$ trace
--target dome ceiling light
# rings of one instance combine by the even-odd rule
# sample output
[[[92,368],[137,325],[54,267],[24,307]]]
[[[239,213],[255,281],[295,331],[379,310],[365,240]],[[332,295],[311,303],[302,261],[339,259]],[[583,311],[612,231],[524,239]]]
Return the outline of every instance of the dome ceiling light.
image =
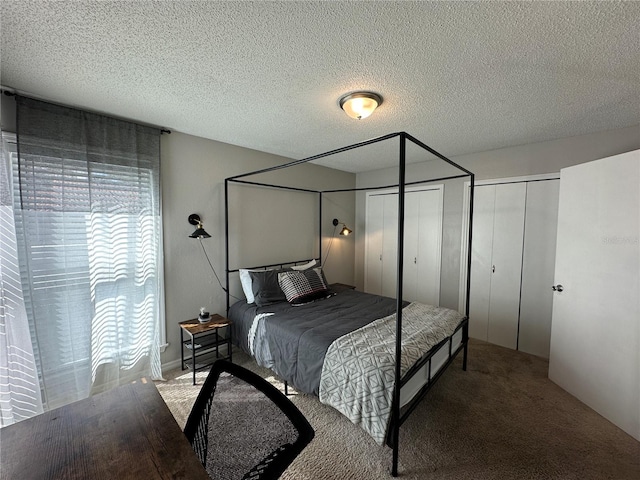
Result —
[[[345,95],[340,98],[339,104],[346,114],[352,118],[360,120],[366,118],[371,115],[374,111],[383,101],[381,96],[372,92],[362,91]]]

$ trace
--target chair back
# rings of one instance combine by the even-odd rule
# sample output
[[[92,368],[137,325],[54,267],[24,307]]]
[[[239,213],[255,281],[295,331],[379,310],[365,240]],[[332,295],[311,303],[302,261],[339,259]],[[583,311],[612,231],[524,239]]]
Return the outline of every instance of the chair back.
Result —
[[[261,479],[277,479],[314,437],[314,430],[298,408],[282,393],[265,379],[245,368],[225,360],[218,360],[214,364],[203,385],[185,425],[184,433],[211,477],[216,480]]]

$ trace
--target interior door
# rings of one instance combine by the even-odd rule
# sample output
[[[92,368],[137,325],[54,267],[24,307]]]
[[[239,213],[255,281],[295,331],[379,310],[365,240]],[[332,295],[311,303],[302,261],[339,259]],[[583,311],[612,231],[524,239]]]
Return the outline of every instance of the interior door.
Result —
[[[489,313],[489,301],[491,289],[492,252],[495,199],[495,185],[476,186],[474,195],[473,236],[472,247],[471,282],[469,302],[469,335],[473,337],[487,342],[487,337]]]
[[[553,293],[549,287],[553,283],[555,263],[559,186],[560,180],[551,180],[528,182],[527,187],[524,243],[522,263],[522,277],[518,342],[518,350],[548,359],[551,331]]]
[[[405,300],[413,301],[417,301],[419,296],[418,281],[418,248],[420,240],[421,222],[420,201],[419,192],[407,192],[405,198],[405,213],[404,250],[403,273],[403,296]]]
[[[474,210],[469,325],[469,336],[513,349],[517,348],[524,222],[526,184],[521,182],[512,184],[484,185],[476,187],[474,195]]]
[[[366,215],[366,253],[365,266],[366,270],[365,275],[365,291],[372,294],[381,295],[382,289],[382,251],[384,230],[383,217],[383,211],[384,197],[380,195],[372,195],[367,198]]]
[[[397,243],[398,211],[398,194],[388,194],[382,196],[384,200],[383,205],[383,229],[384,233],[383,237],[382,256],[382,272],[381,295],[394,298],[396,297],[397,289]]]
[[[404,266],[403,296],[405,300],[439,305],[442,237],[443,185],[438,185],[419,190],[411,190],[406,193],[405,204]],[[365,247],[366,267],[365,292],[392,297],[396,296],[397,276],[398,194],[393,192],[371,194],[367,196],[366,233]]]
[[[556,290],[554,294],[550,352],[549,378],[640,441],[640,194],[640,150],[564,169],[561,173],[555,275]]]
[[[493,233],[491,290],[489,308],[489,317],[487,337],[489,342],[513,349],[517,348],[522,259],[522,251],[524,232],[524,227],[526,183],[520,183],[497,185],[495,192],[494,226]]]
[[[415,297],[406,299],[418,301],[422,303],[438,306],[440,302],[440,283],[442,247],[443,188],[438,188],[409,193],[408,197],[412,203],[418,203],[419,218],[416,223],[417,232],[416,241],[416,255],[408,260],[410,264],[411,260],[416,268]]]

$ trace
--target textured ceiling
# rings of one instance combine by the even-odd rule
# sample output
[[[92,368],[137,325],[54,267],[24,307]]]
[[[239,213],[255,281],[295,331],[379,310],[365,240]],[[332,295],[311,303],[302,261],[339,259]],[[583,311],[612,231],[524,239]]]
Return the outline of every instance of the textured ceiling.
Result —
[[[61,103],[82,107],[236,145],[299,159],[391,132],[406,131],[448,157],[640,124],[640,2],[213,2],[2,1],[1,85]],[[384,96],[384,103],[370,118],[360,121],[350,119],[337,106],[340,95],[361,89],[372,90]],[[325,159],[320,163],[349,171],[362,171],[387,166],[384,156],[350,157],[347,163]]]

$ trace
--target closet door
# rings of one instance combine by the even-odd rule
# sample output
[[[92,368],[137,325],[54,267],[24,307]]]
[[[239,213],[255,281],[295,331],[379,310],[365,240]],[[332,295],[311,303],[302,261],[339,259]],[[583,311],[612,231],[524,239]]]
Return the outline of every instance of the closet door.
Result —
[[[476,186],[474,193],[473,235],[469,306],[469,337],[487,341],[489,314],[489,308],[491,287],[492,251],[495,198],[495,185]]]
[[[366,268],[365,291],[373,294],[391,297],[395,297],[397,284],[397,242],[398,194],[377,194],[368,196],[367,203],[366,234]]]
[[[366,225],[366,253],[365,266],[366,270],[365,275],[365,291],[372,294],[381,295],[382,289],[382,255],[384,228],[383,215],[384,195],[372,195],[367,198]]]
[[[487,340],[492,343],[513,349],[517,349],[521,278],[522,270],[522,249],[523,245],[526,189],[526,183],[496,185],[494,216],[491,273],[491,290],[489,304],[489,318],[487,336]]]
[[[419,295],[418,282],[418,249],[421,226],[419,192],[406,193],[405,200],[405,221],[404,244],[403,275],[403,298],[410,301],[416,300]]]
[[[442,225],[442,206],[443,192],[442,188],[407,192],[405,202],[405,227],[404,272],[403,295],[405,300],[434,305],[439,305],[440,287],[441,247]]]
[[[548,180],[527,183],[525,227],[522,274],[518,350],[535,355],[548,358],[550,345],[553,293],[550,287],[554,279],[559,190],[560,180]]]
[[[398,198],[398,194],[390,194],[386,195],[382,195],[383,201],[383,227],[382,256],[382,268],[381,295],[394,298],[397,292],[397,258]]]
[[[487,185],[475,187],[474,206],[469,329],[470,336],[513,349],[517,349],[522,256],[526,186],[526,183]]]
[[[443,186],[436,186],[419,190],[407,191],[405,199],[405,223],[403,269],[403,298],[408,301],[416,301],[439,306],[442,230]],[[367,196],[365,253],[365,292],[391,297],[395,297],[397,293],[397,278],[398,194],[393,192],[371,194]]]

